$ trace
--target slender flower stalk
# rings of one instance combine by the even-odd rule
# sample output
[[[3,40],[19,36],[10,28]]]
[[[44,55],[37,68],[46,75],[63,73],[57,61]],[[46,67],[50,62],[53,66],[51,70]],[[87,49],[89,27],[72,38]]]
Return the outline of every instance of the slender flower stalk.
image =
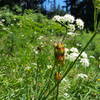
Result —
[[[40,100],[40,98],[44,95],[42,94],[46,94],[44,93],[49,89],[50,81],[51,78],[55,69],[55,65],[58,67],[56,67],[58,71],[58,72],[55,73],[55,79],[57,84],[58,82],[61,78],[60,70],[60,66],[64,64],[64,55],[65,51],[64,48],[64,44],[62,43],[55,43],[54,46],[54,51],[55,59],[55,63],[50,75],[50,77],[47,83],[42,90],[39,96],[39,100]],[[58,84],[57,89],[56,100],[57,100],[59,91],[59,86]]]
[[[58,83],[57,88],[56,100],[58,100],[59,90],[59,85]]]
[[[62,76],[60,72],[60,68],[61,69],[59,65],[57,69],[59,71],[55,73],[55,80],[57,84],[60,80],[61,80]],[[57,86],[56,98],[54,99],[58,100],[59,92],[59,83]]]
[[[56,83],[57,83],[61,80],[62,76],[60,72],[60,67],[59,66],[59,71],[57,73],[56,71],[55,77]],[[57,86],[56,99],[57,100],[58,100],[59,90],[59,83]]]

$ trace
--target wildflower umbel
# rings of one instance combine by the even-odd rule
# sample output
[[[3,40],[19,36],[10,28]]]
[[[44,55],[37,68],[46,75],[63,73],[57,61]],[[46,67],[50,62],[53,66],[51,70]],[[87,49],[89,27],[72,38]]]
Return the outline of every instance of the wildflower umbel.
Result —
[[[82,58],[80,61],[81,64],[85,67],[89,67],[89,59],[85,58]]]
[[[79,29],[83,29],[84,27],[84,22],[80,19],[76,19],[76,24]]]

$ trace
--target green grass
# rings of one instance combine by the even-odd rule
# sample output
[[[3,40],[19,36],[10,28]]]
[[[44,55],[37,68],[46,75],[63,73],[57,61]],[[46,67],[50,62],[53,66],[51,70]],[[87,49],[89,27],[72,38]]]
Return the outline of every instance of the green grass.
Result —
[[[54,42],[56,42],[60,40],[66,32],[65,28],[41,15],[42,14],[25,14],[27,15],[19,16],[13,15],[13,18],[11,18],[12,21],[14,17],[16,19],[18,19],[18,22],[12,24],[12,22],[8,25],[0,26],[1,27],[0,32],[0,100],[38,100],[39,95],[44,87],[48,85],[45,84],[47,83],[51,73],[52,69],[48,69],[48,65],[50,65],[54,66],[54,60],[55,62],[54,53]],[[66,81],[62,81],[60,85],[59,94],[58,100],[99,100],[100,98],[100,81],[95,81],[100,78],[100,67],[99,69],[100,63],[100,34],[97,34],[95,38],[91,43],[86,50],[86,52],[88,55],[90,61],[90,65],[88,68],[84,68],[78,61],[74,66],[74,67],[66,77],[65,76]],[[65,46],[67,48],[75,47],[78,48],[80,52],[94,33],[91,32],[87,33],[85,31],[77,33],[80,34],[74,38],[66,36],[64,42]],[[49,86],[46,92],[41,96],[45,96],[48,92],[55,84],[54,75],[57,70],[57,68],[55,68],[50,79]],[[77,74],[79,74],[80,73],[84,73],[88,75],[88,79],[86,80],[77,78]],[[61,68],[61,72],[63,75],[65,71],[70,63],[72,63],[67,60],[66,59],[66,64],[62,67]],[[47,100],[53,100],[53,99],[56,94],[56,89],[48,98]],[[94,56],[96,58],[90,58],[90,56]],[[64,95],[65,93],[69,94],[65,97]],[[77,44],[81,44],[81,46],[77,46]]]

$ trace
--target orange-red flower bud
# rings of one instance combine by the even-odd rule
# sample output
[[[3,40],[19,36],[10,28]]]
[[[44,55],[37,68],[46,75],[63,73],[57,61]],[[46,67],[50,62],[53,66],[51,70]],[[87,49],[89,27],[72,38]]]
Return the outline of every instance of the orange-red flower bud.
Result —
[[[57,56],[57,60],[60,61],[64,61],[64,56]]]
[[[60,62],[64,62],[64,55],[65,51],[64,44],[62,43],[55,43],[54,47],[55,45],[55,52],[54,50],[56,60],[59,62],[60,60]]]

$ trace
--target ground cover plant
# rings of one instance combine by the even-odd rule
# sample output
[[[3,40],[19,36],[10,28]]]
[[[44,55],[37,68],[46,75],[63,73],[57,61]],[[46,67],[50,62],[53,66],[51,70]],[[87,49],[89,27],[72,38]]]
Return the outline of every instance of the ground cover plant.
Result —
[[[14,15],[12,12],[4,10],[3,12],[0,12],[0,69],[0,100],[99,100],[100,98],[100,35],[98,31],[94,32],[88,32],[84,28],[84,22],[80,19],[75,19],[74,16],[67,14],[63,16],[54,16],[53,19],[48,19],[43,15],[38,13],[34,13],[30,10],[25,12],[24,15]],[[88,46],[85,46],[94,34],[96,34],[95,38],[91,41],[90,41]],[[86,47],[85,52],[80,52]],[[66,72],[67,69],[67,74]]]

